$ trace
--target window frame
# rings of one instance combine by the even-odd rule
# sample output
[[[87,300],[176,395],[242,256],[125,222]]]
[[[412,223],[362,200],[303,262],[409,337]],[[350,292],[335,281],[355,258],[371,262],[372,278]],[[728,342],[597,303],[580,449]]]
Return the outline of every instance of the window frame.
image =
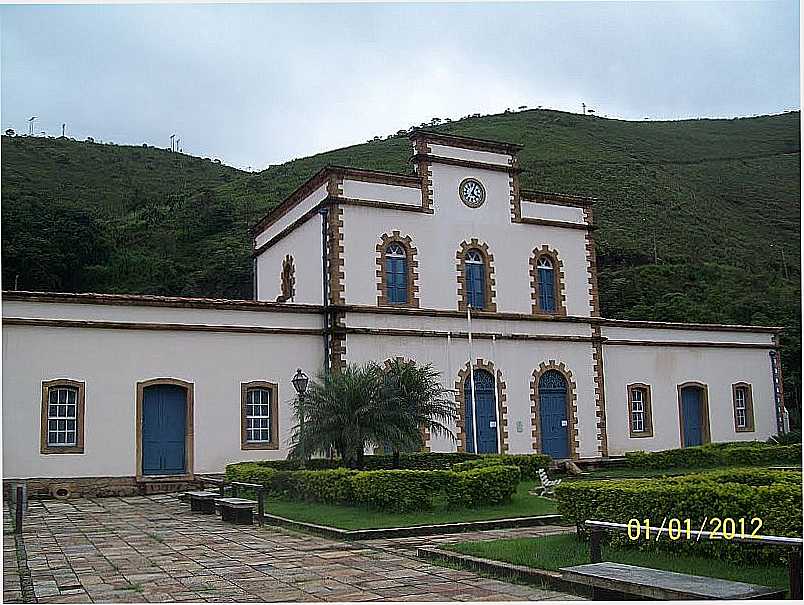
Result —
[[[627,406],[629,438],[645,438],[654,436],[653,425],[652,405],[651,388],[649,384],[643,383],[632,383],[627,386]],[[634,398],[633,393],[638,390],[644,393],[642,401],[643,431],[635,431],[633,419],[634,410],[633,406],[634,402]]]
[[[732,383],[732,403],[734,423],[734,428],[736,433],[755,432],[755,427],[753,405],[753,401],[752,384],[745,382]],[[746,422],[746,426],[742,427],[738,426],[737,413],[737,394],[740,389],[745,390],[745,406],[744,410]]]
[[[547,245],[543,245],[533,250],[530,258],[531,298],[532,303],[531,310],[533,315],[547,317],[562,317],[567,315],[566,302],[566,293],[564,289],[565,277],[563,263],[556,250],[552,249]],[[543,259],[549,261],[552,267],[552,296],[553,310],[546,310],[542,304],[542,286],[541,281],[542,269],[539,265]]]
[[[419,308],[419,297],[417,248],[413,244],[411,236],[402,236],[399,230],[395,230],[390,234],[384,233],[376,245],[376,267],[377,305],[381,307]],[[395,244],[399,246],[404,253],[404,268],[405,272],[404,279],[406,298],[405,302],[391,302],[389,294],[391,275],[388,270],[390,259],[400,257],[390,257],[387,250]]]
[[[487,292],[487,275],[486,264],[483,252],[479,248],[473,247],[466,250],[464,254],[464,277],[466,285],[466,305],[473,310],[481,311],[486,310],[487,301],[488,297]],[[476,307],[471,304],[473,293],[470,287],[471,282],[470,277],[470,268],[478,267],[480,272],[481,291],[475,295],[482,299],[483,307]],[[477,260],[469,258],[472,253],[476,253]]]
[[[391,241],[385,247],[383,260],[385,264],[385,291],[386,299],[389,305],[400,306],[408,305],[410,300],[410,284],[409,251],[398,241]],[[391,295],[393,276],[397,275],[391,271],[393,260],[401,261],[403,270],[402,273],[404,300],[398,301],[393,300]],[[391,249],[396,247],[400,252],[392,252]],[[396,289],[399,289],[397,284]]]
[[[40,454],[83,454],[85,449],[84,441],[85,427],[85,382],[69,379],[55,379],[42,382],[42,387],[40,441]],[[71,388],[76,390],[76,435],[75,444],[67,445],[50,444],[48,439],[49,417],[49,398],[51,389],[61,388]]]
[[[275,450],[279,449],[278,395],[278,385],[272,382],[260,380],[241,383],[241,450]],[[270,391],[270,399],[269,403],[270,415],[270,441],[249,441],[247,438],[247,416],[246,411],[248,403],[248,392],[253,389],[264,389]]]

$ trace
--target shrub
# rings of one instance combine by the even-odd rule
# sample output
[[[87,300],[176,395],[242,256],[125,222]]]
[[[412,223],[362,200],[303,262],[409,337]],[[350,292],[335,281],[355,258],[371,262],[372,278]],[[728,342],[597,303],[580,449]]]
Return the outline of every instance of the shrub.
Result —
[[[801,444],[801,438],[802,436],[800,428],[799,430],[794,430],[778,434],[770,438],[767,442],[768,444],[779,445],[786,445]]]
[[[433,471],[411,470],[379,470],[358,472],[352,481],[354,492],[354,503],[384,510],[400,512],[431,509],[433,504],[434,497],[444,491],[451,491],[451,484],[455,479],[450,471],[437,470]]]
[[[770,445],[759,442],[737,442],[735,443],[709,444],[701,446],[653,452],[627,452],[625,456],[630,467],[651,469],[672,468],[689,468],[737,465],[788,464],[801,464],[801,445]]]
[[[660,526],[664,518],[690,519],[693,530],[700,529],[705,519],[720,518],[746,519],[747,532],[753,530],[749,523],[755,516],[762,520],[761,535],[801,536],[802,527],[801,475],[797,473],[754,469],[740,469],[710,472],[671,478],[610,481],[565,482],[555,488],[559,513],[581,530],[585,520],[597,520],[625,523],[634,518],[641,520],[649,519],[652,525]],[[683,540],[676,544],[677,548],[707,549],[736,560],[748,560],[756,551],[719,541],[713,542],[688,543]],[[704,529],[711,530],[713,526],[709,525]],[[767,556],[775,556],[769,550]]]
[[[290,495],[296,499],[333,504],[348,503],[354,501],[353,479],[357,472],[352,470],[344,469],[333,469],[329,470],[312,470],[296,471],[291,473],[293,484]]]
[[[311,501],[334,504],[354,504],[398,512],[431,509],[438,498],[445,498],[451,507],[466,507],[505,503],[515,493],[521,474],[519,467],[498,465],[481,467],[459,472],[448,470],[393,470],[359,471],[348,469],[302,470],[295,471],[279,470],[257,463],[248,462],[228,465],[226,475],[229,480],[262,484],[268,494],[303,501]]]
[[[466,507],[501,504],[509,502],[516,490],[521,477],[521,469],[516,466],[485,466],[460,472],[452,472],[456,476],[453,483],[447,493],[449,506]]]
[[[517,455],[504,454],[500,455],[485,455],[477,459],[451,465],[453,470],[460,471],[489,466],[517,466],[520,470],[520,476],[521,480],[535,480],[538,476],[538,470],[542,468],[546,469],[550,466],[551,459],[548,455],[540,454],[533,454]]]

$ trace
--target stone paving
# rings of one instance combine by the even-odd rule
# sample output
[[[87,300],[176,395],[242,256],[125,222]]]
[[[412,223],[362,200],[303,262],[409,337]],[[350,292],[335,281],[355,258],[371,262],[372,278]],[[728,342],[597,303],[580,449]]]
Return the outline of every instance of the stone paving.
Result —
[[[196,514],[170,494],[124,498],[82,499],[63,501],[30,501],[24,529],[28,566],[38,603],[145,602],[191,601],[200,602],[354,601],[388,600],[399,601],[485,601],[576,600],[572,595],[494,580],[471,572],[436,566],[413,557],[414,546],[472,539],[491,539],[507,535],[534,535],[561,530],[553,527],[360,542],[340,542],[270,527],[229,525],[215,517]],[[16,562],[13,536],[4,534],[4,602],[23,602]]]

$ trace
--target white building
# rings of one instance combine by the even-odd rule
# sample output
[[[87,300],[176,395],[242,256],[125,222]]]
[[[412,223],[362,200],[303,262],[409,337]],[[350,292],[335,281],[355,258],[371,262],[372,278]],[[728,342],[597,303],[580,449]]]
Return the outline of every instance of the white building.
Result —
[[[299,366],[312,375],[321,367],[401,357],[434,364],[455,393],[460,412],[457,443],[427,439],[432,451],[475,450],[472,421],[467,306],[471,306],[478,450],[516,453],[547,452],[555,458],[599,458],[636,450],[657,450],[715,441],[763,440],[779,431],[780,396],[774,356],[778,346],[778,328],[696,325],[610,320],[599,318],[591,199],[520,189],[516,145],[417,131],[412,136],[414,174],[405,175],[337,167],[322,169],[264,218],[253,230],[256,302],[143,296],[6,292],[3,301],[3,428],[4,478],[26,478],[34,491],[63,489],[75,493],[120,492],[190,478],[194,473],[222,471],[226,464],[237,460],[285,458],[293,420],[290,404],[295,394],[290,381]]]

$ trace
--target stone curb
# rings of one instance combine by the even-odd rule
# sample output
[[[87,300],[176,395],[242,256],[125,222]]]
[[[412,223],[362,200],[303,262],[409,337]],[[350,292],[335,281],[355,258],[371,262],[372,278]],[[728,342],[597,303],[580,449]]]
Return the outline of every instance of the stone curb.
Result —
[[[280,526],[310,533],[333,539],[348,540],[359,540],[382,539],[461,533],[465,532],[549,525],[559,525],[563,517],[557,514],[479,521],[391,528],[348,530],[322,525],[298,521],[279,516],[265,513],[263,518],[266,524]]]
[[[500,578],[515,579],[526,583],[547,587],[554,590],[586,597],[591,596],[591,591],[584,585],[564,580],[558,572],[545,570],[466,555],[431,547],[418,547],[416,553],[417,557],[432,563],[445,562],[463,569],[482,572]]]

